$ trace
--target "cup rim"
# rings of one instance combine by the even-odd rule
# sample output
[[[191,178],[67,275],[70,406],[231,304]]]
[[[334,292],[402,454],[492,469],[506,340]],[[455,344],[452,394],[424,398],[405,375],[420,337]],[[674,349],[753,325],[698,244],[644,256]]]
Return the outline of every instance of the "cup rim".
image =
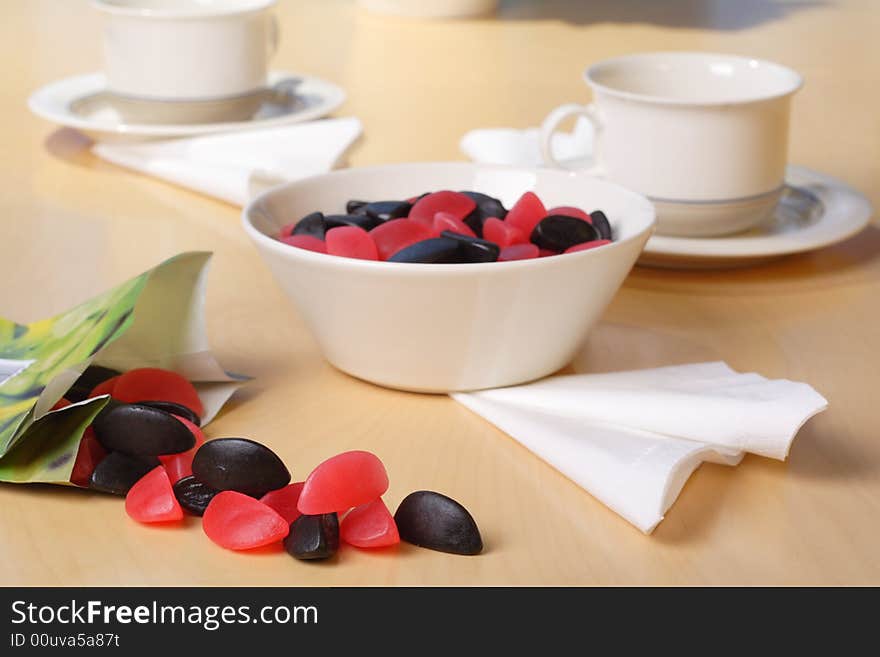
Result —
[[[468,162],[437,161],[433,162],[405,162],[338,169],[282,184],[264,191],[248,202],[243,208],[241,214],[241,223],[246,233],[257,247],[264,247],[277,254],[308,262],[360,272],[371,272],[382,275],[443,276],[464,276],[519,268],[524,269],[551,266],[561,258],[568,258],[570,263],[574,258],[586,259],[594,256],[599,249],[593,249],[546,258],[484,263],[430,264],[422,263],[393,263],[332,256],[289,246],[260,230],[254,223],[254,216],[261,211],[266,199],[292,186],[307,185],[312,179],[329,177],[338,178],[342,183],[347,175],[355,175],[359,172],[384,172],[391,176],[397,171],[414,167],[425,168],[440,166],[467,168],[478,168],[500,171],[535,171],[534,167],[472,163]],[[602,184],[612,187],[636,200],[647,218],[645,225],[631,234],[601,247],[602,250],[618,249],[653,232],[657,221],[653,203],[643,195],[623,186],[603,180]],[[582,173],[541,169],[541,173],[595,181],[596,178]]]
[[[191,5],[185,8],[169,8],[129,7],[118,4],[110,0],[90,0],[92,7],[97,10],[110,15],[156,19],[211,18],[251,13],[265,10],[277,4],[277,0],[239,0],[238,4],[224,7],[193,6]]]
[[[804,80],[800,73],[786,66],[764,59],[734,54],[698,51],[653,51],[634,53],[604,59],[587,67],[583,73],[584,80],[592,89],[614,97],[650,104],[698,107],[740,105],[776,99],[792,95],[803,86]],[[766,93],[757,93],[733,99],[682,99],[628,91],[608,86],[599,82],[595,78],[596,74],[606,67],[628,61],[665,56],[684,57],[717,58],[769,68],[791,79],[782,91]]]

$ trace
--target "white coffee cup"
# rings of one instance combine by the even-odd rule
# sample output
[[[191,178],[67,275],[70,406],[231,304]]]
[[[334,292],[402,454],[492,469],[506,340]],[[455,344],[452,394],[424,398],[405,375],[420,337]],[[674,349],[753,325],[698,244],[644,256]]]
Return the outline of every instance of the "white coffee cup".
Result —
[[[228,98],[249,94],[265,87],[271,57],[277,48],[278,40],[277,24],[270,10],[277,0],[92,0],[92,4],[105,15],[104,35],[104,54],[108,91],[123,96],[146,100],[181,101]]]
[[[797,72],[775,63],[745,57],[707,53],[669,52],[636,54],[604,60],[589,67],[583,77],[594,93],[592,105],[566,104],[549,113],[542,126],[542,150],[545,163],[565,168],[553,155],[550,140],[562,121],[571,116],[584,116],[593,123],[596,134],[593,173],[644,194],[654,202],[658,212],[657,233],[694,236],[710,236],[742,231],[764,220],[773,211],[784,186],[787,160],[790,99],[803,83]]]

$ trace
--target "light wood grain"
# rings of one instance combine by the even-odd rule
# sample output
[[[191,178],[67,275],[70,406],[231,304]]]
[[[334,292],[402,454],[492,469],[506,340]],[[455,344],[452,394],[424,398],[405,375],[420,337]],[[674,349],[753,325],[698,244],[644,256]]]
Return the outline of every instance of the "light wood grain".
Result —
[[[356,381],[329,367],[241,231],[237,208],[95,161],[80,138],[29,116],[24,99],[44,82],[99,68],[98,20],[83,0],[5,0],[0,25],[2,73],[0,239],[0,314],[22,320],[48,317],[179,252],[195,248],[215,251],[208,301],[210,339],[226,367],[257,377],[208,429],[209,436],[246,435],[272,445],[302,478],[322,458],[349,448],[372,449],[385,460],[391,475],[389,506],[417,487],[445,491],[470,507],[485,533],[486,553],[478,558],[455,557],[405,546],[382,554],[343,549],[336,563],[303,564],[277,552],[241,556],[210,545],[193,519],[179,530],[144,528],[126,519],[120,501],[77,490],[9,485],[0,487],[0,584],[250,584],[263,585],[422,584],[880,584],[880,438],[876,414],[880,341],[880,230],[875,226],[840,246],[748,270],[714,274],[634,270],[573,367],[600,371],[723,358],[736,368],[810,382],[830,400],[830,410],[805,426],[786,464],[750,456],[737,468],[703,465],[652,537],[645,536],[510,439],[447,398],[399,393]],[[842,178],[863,190],[880,206],[880,46],[880,4],[873,2],[673,1],[507,2],[501,20],[429,23],[372,16],[342,0],[280,1],[283,38],[276,66],[326,77],[345,86],[351,96],[339,114],[360,116],[366,135],[351,155],[352,165],[411,160],[461,159],[457,140],[472,126],[533,126],[557,103],[588,98],[579,71],[597,58],[638,50],[691,49],[746,53],[781,61],[802,71],[808,83],[793,105],[792,160]]]

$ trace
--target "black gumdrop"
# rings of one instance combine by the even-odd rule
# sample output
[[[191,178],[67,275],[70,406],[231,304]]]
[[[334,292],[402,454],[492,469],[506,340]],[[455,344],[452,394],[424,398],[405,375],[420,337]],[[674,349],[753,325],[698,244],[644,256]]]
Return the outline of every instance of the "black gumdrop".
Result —
[[[89,365],[83,372],[63,397],[74,403],[84,400],[97,385],[113,377],[122,374],[117,370],[101,366],[93,365]]]
[[[354,214],[359,213],[363,206],[367,205],[368,201],[357,200],[353,199],[346,202],[346,214]]]
[[[179,453],[191,449],[195,444],[195,437],[186,427],[168,412],[140,404],[119,404],[98,414],[93,423],[93,428],[97,439],[108,450],[121,452],[137,457]]]
[[[111,452],[98,463],[91,475],[89,481],[89,488],[106,493],[125,496],[133,485],[141,478],[160,464],[159,460],[155,457],[138,458],[130,456],[121,452]]]
[[[474,555],[482,552],[483,546],[479,530],[471,514],[458,502],[442,494],[431,491],[417,491],[408,495],[400,504],[394,517],[401,539],[413,544],[434,550],[463,555]]]
[[[173,492],[181,507],[193,515],[202,516],[211,500],[219,491],[211,488],[191,475],[181,479],[173,484]]]
[[[201,426],[201,419],[194,411],[183,405],[174,402],[155,400],[148,401],[139,401],[138,404],[140,405],[158,409],[170,414],[179,416],[188,420],[197,426]]]
[[[605,214],[600,209],[590,213],[592,224],[599,234],[600,238],[610,240],[612,239],[612,232],[610,224]]]
[[[294,235],[308,235],[323,240],[325,236],[326,229],[325,218],[322,212],[314,212],[302,218],[295,226],[291,234]]]
[[[369,215],[363,214],[349,214],[343,215],[326,215],[325,218],[326,229],[329,230],[333,228],[345,226],[355,226],[368,231],[377,226],[381,221]]]
[[[335,554],[339,546],[339,527],[338,518],[336,513],[316,515],[300,515],[290,526],[290,531],[284,542],[284,546],[287,552],[299,560],[316,560],[329,558]]]
[[[483,193],[470,191],[462,191],[461,193],[474,200],[477,205],[468,216],[463,219],[464,223],[468,225],[479,237],[483,237],[483,225],[488,218],[493,217],[500,219],[506,218],[507,210],[499,200]]]
[[[258,498],[270,491],[286,486],[290,482],[291,474],[278,456],[268,448],[261,444],[244,438],[221,438],[208,441],[199,448],[193,458],[192,469],[193,473],[198,480],[219,491],[232,490]]]
[[[385,222],[393,219],[407,217],[413,205],[406,201],[379,201],[368,203],[359,210],[363,212],[380,222]]]
[[[402,249],[389,258],[387,262],[443,264],[457,263],[461,262],[460,256],[459,241],[443,237],[424,240],[416,243]]]
[[[443,231],[440,236],[457,241],[459,245],[459,262],[473,263],[492,262],[497,261],[500,251],[498,245],[489,241],[460,234],[449,231]]]
[[[541,220],[535,227],[531,235],[531,241],[541,248],[561,252],[574,245],[600,239],[598,231],[590,223],[578,218],[562,215],[550,215]]]

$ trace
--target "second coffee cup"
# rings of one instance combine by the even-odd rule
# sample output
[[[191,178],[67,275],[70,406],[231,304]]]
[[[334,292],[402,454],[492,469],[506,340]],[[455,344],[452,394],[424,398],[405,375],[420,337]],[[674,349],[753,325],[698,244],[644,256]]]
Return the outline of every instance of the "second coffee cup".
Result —
[[[775,207],[785,183],[791,96],[802,86],[802,78],[791,69],[770,62],[745,57],[703,53],[666,52],[629,55],[601,61],[588,68],[583,77],[594,93],[592,105],[566,104],[552,111],[542,125],[542,150],[546,164],[565,167],[552,156],[551,138],[563,120],[576,114],[592,121],[596,134],[593,173],[646,195],[655,203],[658,213],[657,233],[687,236],[716,236],[745,230],[765,220]]]

